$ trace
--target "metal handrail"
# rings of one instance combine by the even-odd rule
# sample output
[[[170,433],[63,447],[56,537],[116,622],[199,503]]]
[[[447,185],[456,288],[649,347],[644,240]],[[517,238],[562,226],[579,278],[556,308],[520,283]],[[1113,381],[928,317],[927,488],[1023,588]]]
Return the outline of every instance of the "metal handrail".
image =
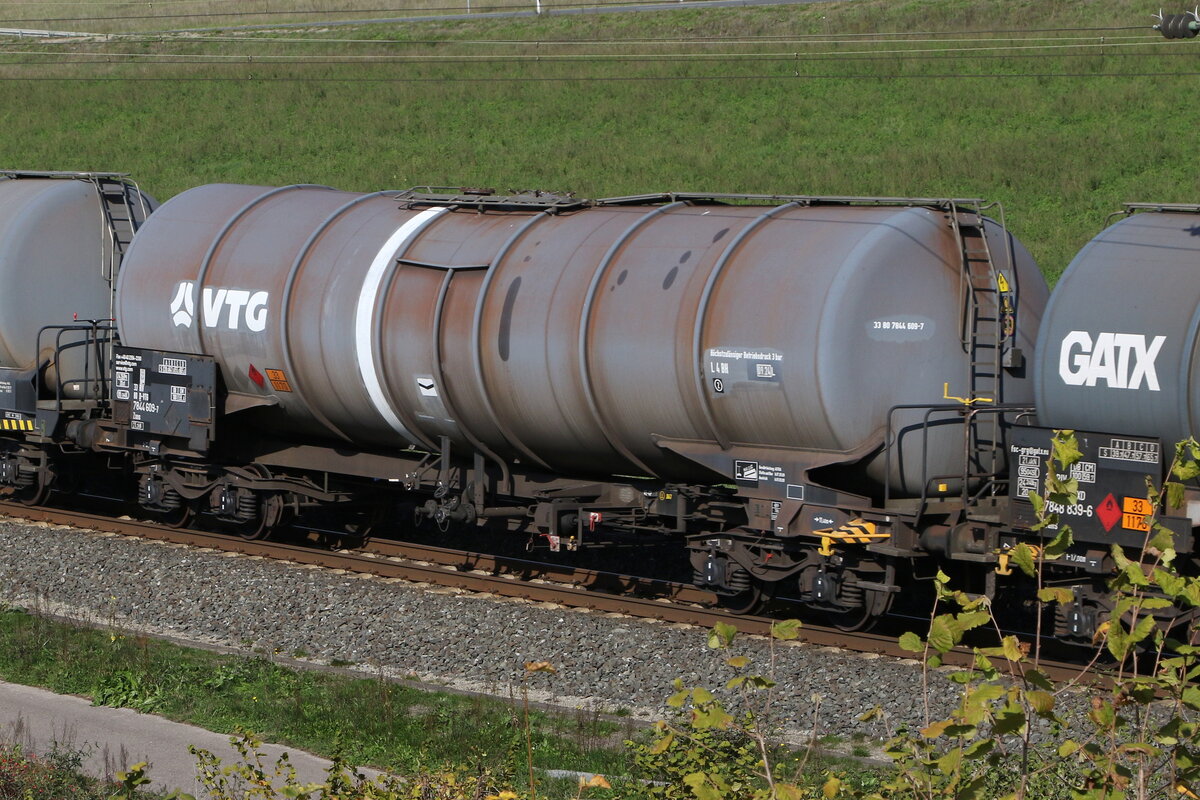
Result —
[[[974,418],[980,414],[1028,414],[1036,412],[1033,407],[1016,405],[1001,405],[976,408],[957,404],[898,404],[890,408],[887,417],[883,455],[885,460],[884,505],[888,506],[891,500],[893,483],[892,458],[893,451],[900,446],[902,433],[912,433],[916,431],[896,431],[895,418],[897,412],[907,410],[925,410],[919,426],[921,448],[920,471],[922,488],[916,517],[921,518],[930,501],[929,487],[937,480],[962,480],[961,501],[965,507],[995,485],[999,472],[973,474],[970,469],[970,431]],[[960,424],[964,426],[963,470],[959,475],[929,475],[929,430],[935,425]],[[985,484],[973,495],[968,487],[972,479],[983,479]],[[935,414],[955,412],[958,417],[935,421],[931,419]]]
[[[764,202],[770,204],[797,203],[804,205],[821,205],[914,206],[945,208],[964,206],[977,206],[987,201],[981,198],[876,197],[860,196],[761,194],[671,192],[606,198],[591,201],[599,205],[611,205],[687,201],[697,202],[740,201]]]
[[[410,206],[423,205],[452,206],[468,209],[523,210],[548,210],[552,213],[592,207],[664,204],[677,202],[694,203],[750,202],[777,205],[794,203],[802,206],[845,205],[930,207],[942,209],[981,208],[987,202],[980,198],[875,197],[861,196],[766,194],[704,192],[665,192],[591,199],[578,198],[570,193],[533,191],[496,194],[490,189],[471,190],[455,187],[438,187],[420,186],[396,193],[391,197]]]
[[[28,178],[39,179],[77,179],[82,180],[105,179],[117,180],[127,178],[130,173],[118,172],[65,171],[10,170],[0,169],[0,176],[16,179]]]
[[[54,390],[55,410],[61,414],[63,410],[63,386],[71,382],[80,382],[85,386],[95,385],[100,388],[100,396],[96,400],[98,404],[107,403],[111,397],[110,388],[111,378],[106,375],[103,366],[107,361],[104,352],[104,347],[113,343],[117,329],[112,320],[90,320],[83,324],[57,325],[46,325],[39,329],[36,339],[36,352],[42,353],[43,334],[49,331],[57,331],[55,336],[53,362],[56,368],[56,378]],[[61,371],[61,356],[64,351],[80,347],[88,348],[85,353],[83,378],[65,378]],[[63,343],[63,337],[68,333],[83,332],[89,335],[78,341]],[[34,375],[36,397],[41,397],[41,379],[42,370],[40,364]],[[96,361],[94,378],[92,376],[92,347]]]
[[[1174,203],[1155,203],[1127,202],[1122,204],[1122,209],[1111,213],[1107,215],[1103,224],[1106,229],[1114,218],[1123,216],[1128,217],[1139,211],[1189,213],[1200,213],[1200,204]]]

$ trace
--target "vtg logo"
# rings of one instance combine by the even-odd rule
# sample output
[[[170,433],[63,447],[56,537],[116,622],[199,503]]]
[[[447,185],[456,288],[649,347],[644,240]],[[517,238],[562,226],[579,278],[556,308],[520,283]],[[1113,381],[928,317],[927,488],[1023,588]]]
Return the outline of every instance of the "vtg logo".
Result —
[[[1062,340],[1059,363],[1059,376],[1068,385],[1096,386],[1098,381],[1104,381],[1110,388],[1127,389],[1139,389],[1144,381],[1147,389],[1154,391],[1160,390],[1155,368],[1155,361],[1166,337],[1161,335],[1154,337],[1147,345],[1147,336],[1139,334],[1099,332],[1094,340],[1086,331],[1072,331]]]
[[[205,286],[201,294],[202,321],[205,327],[216,328],[220,323],[223,312],[229,310],[225,316],[228,329],[235,330],[244,325],[249,331],[260,332],[265,330],[268,313],[269,292],[265,291],[253,291]],[[193,281],[180,281],[170,306],[174,326],[191,327],[195,318],[195,286]]]

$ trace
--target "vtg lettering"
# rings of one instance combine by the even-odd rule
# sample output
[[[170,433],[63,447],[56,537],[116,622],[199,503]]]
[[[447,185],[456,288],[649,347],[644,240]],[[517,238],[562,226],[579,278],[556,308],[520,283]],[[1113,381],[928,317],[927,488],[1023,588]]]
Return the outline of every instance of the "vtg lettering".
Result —
[[[201,293],[201,319],[205,327],[214,328],[219,325],[223,316],[229,329],[237,329],[243,326],[251,331],[258,332],[265,330],[268,315],[269,293],[265,291],[252,291],[230,288],[204,286]],[[191,327],[195,317],[194,282],[184,280],[177,285],[176,292],[170,306],[173,321],[176,326]]]

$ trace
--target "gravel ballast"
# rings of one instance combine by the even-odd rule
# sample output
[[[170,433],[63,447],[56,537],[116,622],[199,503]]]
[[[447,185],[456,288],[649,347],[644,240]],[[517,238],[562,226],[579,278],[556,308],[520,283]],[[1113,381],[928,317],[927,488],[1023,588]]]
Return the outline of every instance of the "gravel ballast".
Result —
[[[711,688],[720,687],[736,673],[724,662],[729,654],[707,648],[705,629],[515,601],[167,544],[22,522],[0,522],[0,600],[36,611],[124,629],[267,655],[302,656],[320,663],[349,663],[373,675],[386,674],[506,697],[518,694],[526,661],[551,661],[558,674],[532,676],[537,699],[567,707],[610,712],[625,709],[642,718],[662,719],[674,679]],[[901,724],[924,724],[926,695],[935,715],[946,712],[958,700],[958,688],[934,672],[925,691],[919,664],[800,644],[776,646],[771,718],[794,736],[823,735],[884,737]],[[770,643],[758,637],[738,637],[732,651],[752,658],[755,671],[768,671]],[[885,711],[885,721],[860,722],[858,717],[878,705]]]

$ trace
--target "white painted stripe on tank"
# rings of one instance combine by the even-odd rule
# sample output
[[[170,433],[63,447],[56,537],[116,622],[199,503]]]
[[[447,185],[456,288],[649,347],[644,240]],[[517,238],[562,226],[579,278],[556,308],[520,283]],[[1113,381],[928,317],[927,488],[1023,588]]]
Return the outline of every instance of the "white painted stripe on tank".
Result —
[[[416,444],[417,439],[404,425],[392,408],[386,397],[375,361],[373,335],[377,298],[384,278],[397,253],[406,248],[416,233],[435,217],[449,209],[443,208],[429,208],[407,220],[388,238],[376,255],[369,268],[360,291],[355,314],[355,339],[358,367],[368,394],[377,411],[397,433]]]

